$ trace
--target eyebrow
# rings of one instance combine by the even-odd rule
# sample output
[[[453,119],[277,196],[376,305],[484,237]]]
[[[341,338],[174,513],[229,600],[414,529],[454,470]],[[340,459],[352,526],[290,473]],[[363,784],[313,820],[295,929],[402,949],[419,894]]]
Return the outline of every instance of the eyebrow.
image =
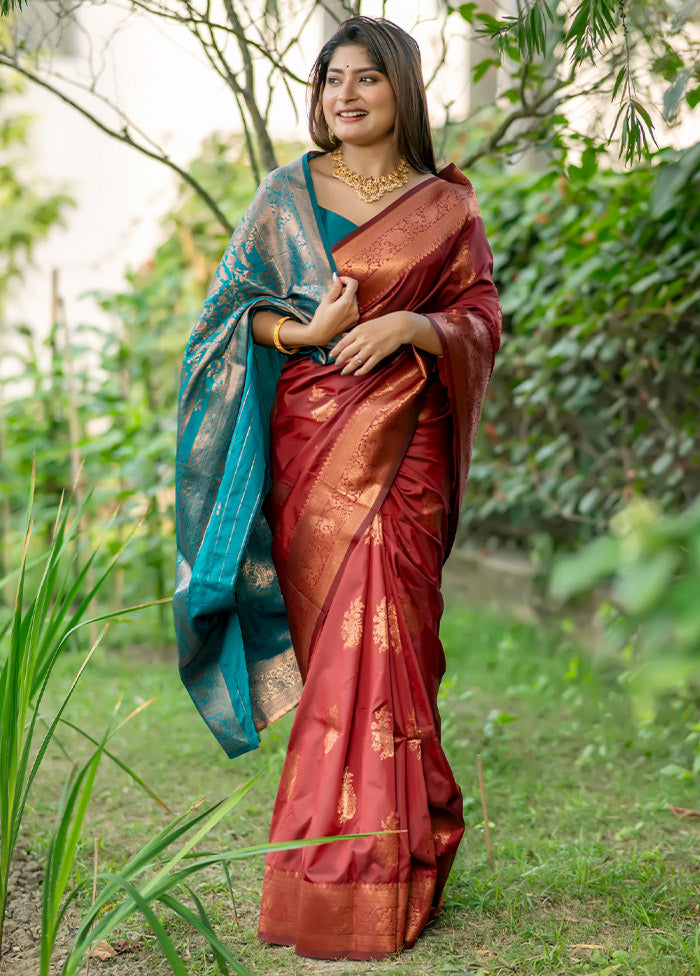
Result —
[[[355,69],[353,73],[359,74],[371,71],[382,73],[380,69],[375,66],[369,66]],[[327,73],[337,73],[341,74],[344,73],[344,69],[340,68],[329,67],[327,70]]]

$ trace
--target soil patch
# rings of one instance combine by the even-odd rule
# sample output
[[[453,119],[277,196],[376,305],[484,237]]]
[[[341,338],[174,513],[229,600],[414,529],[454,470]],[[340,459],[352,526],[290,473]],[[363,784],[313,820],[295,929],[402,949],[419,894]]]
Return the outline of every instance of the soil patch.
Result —
[[[3,940],[4,948],[0,963],[0,976],[37,976],[40,964],[41,907],[43,869],[37,860],[26,850],[17,847],[13,860],[9,883],[8,913],[5,920]],[[154,970],[145,958],[146,951],[142,943],[115,939],[108,950],[102,953],[107,959],[99,959],[99,947],[95,947],[96,956],[90,959],[90,972],[95,976],[108,973],[118,976],[142,976]],[[69,951],[78,919],[78,913],[69,910],[57,935],[51,974],[57,974]]]

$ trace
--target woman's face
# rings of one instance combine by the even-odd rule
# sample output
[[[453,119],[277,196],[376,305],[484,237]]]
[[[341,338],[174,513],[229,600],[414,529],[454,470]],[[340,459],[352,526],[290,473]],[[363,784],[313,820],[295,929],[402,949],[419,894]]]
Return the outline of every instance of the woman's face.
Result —
[[[396,99],[394,91],[387,78],[373,63],[366,49],[357,45],[339,46],[333,54],[329,63],[322,99],[322,105],[325,119],[330,129],[341,142],[361,146],[368,146],[388,141],[393,135],[396,116]]]

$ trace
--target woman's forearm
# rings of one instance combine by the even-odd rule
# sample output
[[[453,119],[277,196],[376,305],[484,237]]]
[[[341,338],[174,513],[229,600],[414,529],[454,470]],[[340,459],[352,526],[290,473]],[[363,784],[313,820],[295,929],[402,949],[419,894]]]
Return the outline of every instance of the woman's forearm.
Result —
[[[412,344],[420,349],[438,356],[442,355],[442,346],[439,336],[427,317],[416,312],[405,311],[390,313],[375,320],[368,320],[363,327],[370,333],[381,324],[397,338],[390,344],[395,348],[402,343]],[[278,332],[278,339],[285,349],[291,350],[318,343],[313,325],[301,323],[294,319],[289,319],[283,323]],[[274,329],[281,316],[278,312],[263,310],[255,313],[252,322],[253,339],[259,344],[270,347],[274,345],[273,337]],[[382,354],[387,355],[392,349],[387,348]]]
[[[333,282],[321,299],[310,322],[306,325],[293,318],[285,320],[277,332],[277,339],[286,351],[306,346],[325,345],[342,332],[355,325],[358,315],[356,295],[357,289],[357,280],[344,276],[334,275]],[[274,346],[275,327],[284,316],[277,312],[262,310],[254,314],[252,322],[252,329],[254,340],[261,345]]]
[[[252,324],[253,339],[260,345],[272,347],[274,343],[273,338],[274,329],[281,317],[280,313],[267,310],[262,310],[254,313]],[[309,344],[308,326],[294,319],[289,319],[282,324],[278,334],[278,338],[281,344],[287,349],[295,349]]]
[[[407,320],[407,333],[409,337],[405,340],[420,349],[438,356],[442,356],[442,345],[438,334],[427,316],[412,312],[403,312]]]
[[[366,320],[353,328],[340,339],[334,350],[335,361],[343,374],[366,375],[400,347],[407,344],[437,356],[442,356],[442,344],[439,336],[428,317],[411,311],[395,311]]]

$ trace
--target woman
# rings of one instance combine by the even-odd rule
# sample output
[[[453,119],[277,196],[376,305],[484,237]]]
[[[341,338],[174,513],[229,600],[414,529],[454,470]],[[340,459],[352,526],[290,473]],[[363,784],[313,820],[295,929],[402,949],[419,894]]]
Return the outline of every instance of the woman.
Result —
[[[175,606],[183,680],[208,724],[232,757],[258,744],[257,732],[299,701],[272,819],[272,842],[370,832],[373,836],[277,852],[267,858],[258,935],[315,958],[379,959],[410,946],[440,908],[443,887],[463,831],[461,795],[442,751],[436,699],[445,659],[439,638],[441,569],[452,545],[473,439],[500,334],[500,308],[490,275],[492,262],[471,184],[453,165],[436,174],[417,44],[390,21],[357,17],[344,22],[320,53],[311,75],[310,132],[319,149],[267,176],[227,249],[186,352],[180,406],[177,478],[179,562]]]

